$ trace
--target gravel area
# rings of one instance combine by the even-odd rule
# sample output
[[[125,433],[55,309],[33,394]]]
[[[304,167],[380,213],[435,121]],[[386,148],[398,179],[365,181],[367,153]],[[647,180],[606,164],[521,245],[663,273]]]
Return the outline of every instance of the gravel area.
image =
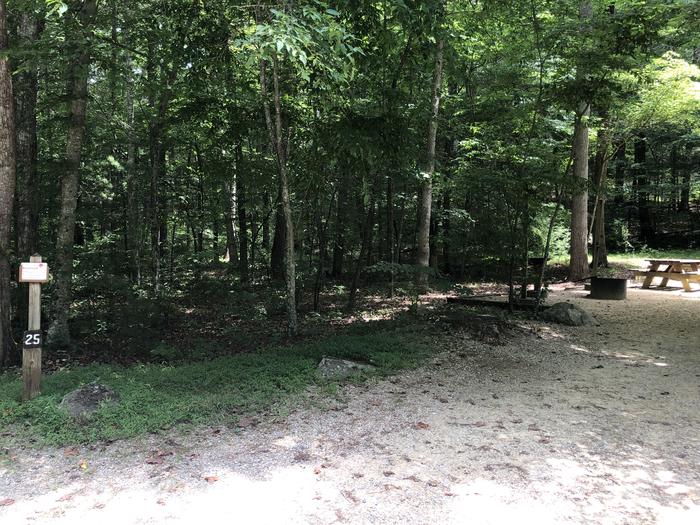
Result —
[[[4,525],[31,523],[292,523],[629,524],[699,524],[700,512],[700,293],[633,289],[625,302],[589,300],[580,288],[553,291],[548,302],[567,300],[583,307],[596,318],[596,326],[576,328],[530,322],[498,344],[489,345],[458,331],[435,338],[440,352],[424,367],[384,380],[342,387],[334,400],[310,392],[308,406],[279,421],[244,420],[245,429],[208,428],[81,448],[11,450],[0,466],[0,522]]]

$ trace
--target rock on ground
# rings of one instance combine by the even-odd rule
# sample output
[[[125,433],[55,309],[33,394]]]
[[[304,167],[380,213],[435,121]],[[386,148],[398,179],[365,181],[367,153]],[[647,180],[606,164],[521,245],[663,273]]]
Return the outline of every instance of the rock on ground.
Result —
[[[540,315],[543,320],[571,326],[581,326],[594,324],[594,318],[587,312],[579,307],[567,302],[560,302],[554,304]]]
[[[364,371],[370,371],[377,368],[371,365],[359,363],[353,361],[341,359],[324,357],[318,365],[318,373],[325,379],[344,379],[360,373]]]
[[[83,386],[65,395],[60,406],[67,411],[70,416],[79,421],[86,421],[90,419],[103,403],[117,403],[119,399],[118,395],[107,386],[97,383],[91,383]]]

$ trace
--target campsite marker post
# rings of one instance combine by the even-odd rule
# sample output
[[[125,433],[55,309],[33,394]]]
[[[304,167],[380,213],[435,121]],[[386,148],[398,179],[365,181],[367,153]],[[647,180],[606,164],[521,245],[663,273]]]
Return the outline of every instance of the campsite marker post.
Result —
[[[30,257],[30,263],[21,263],[18,282],[23,283],[29,283],[28,329],[23,335],[22,344],[23,348],[22,365],[23,386],[22,401],[31,400],[40,394],[42,341],[41,322],[41,284],[48,282],[48,265],[43,262],[40,255],[36,254]]]

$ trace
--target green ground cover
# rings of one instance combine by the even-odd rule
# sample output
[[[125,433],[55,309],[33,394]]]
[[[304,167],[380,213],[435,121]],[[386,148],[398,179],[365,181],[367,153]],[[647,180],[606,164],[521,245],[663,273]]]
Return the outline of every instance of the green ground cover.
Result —
[[[113,365],[87,365],[59,371],[44,376],[42,387],[42,396],[30,402],[20,404],[21,381],[16,372],[0,376],[0,440],[21,440],[38,445],[50,444],[55,445],[126,438],[150,432],[156,432],[179,425],[214,424],[233,424],[244,415],[271,410],[283,411],[311,384],[330,384],[317,377],[316,366],[323,356],[350,358],[372,363],[377,366],[375,375],[386,375],[404,368],[417,366],[430,352],[422,329],[405,326],[384,330],[353,330],[348,334],[331,336],[321,340],[271,348],[252,353],[238,354],[196,362],[177,364],[139,364],[128,367]],[[118,405],[103,407],[89,424],[82,426],[73,422],[59,406],[62,396],[79,386],[93,381],[104,383],[117,392],[121,400]]]

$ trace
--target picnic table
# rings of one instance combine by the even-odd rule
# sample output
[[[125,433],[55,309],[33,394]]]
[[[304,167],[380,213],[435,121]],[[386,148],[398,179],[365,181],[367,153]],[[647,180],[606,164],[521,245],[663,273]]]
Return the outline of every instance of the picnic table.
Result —
[[[645,278],[643,283],[642,288],[649,289],[655,277],[662,278],[659,288],[667,286],[669,280],[677,281],[681,282],[685,291],[689,293],[693,291],[690,285],[692,281],[700,284],[700,260],[682,259],[646,259],[649,264],[648,270],[637,270],[635,275]]]

